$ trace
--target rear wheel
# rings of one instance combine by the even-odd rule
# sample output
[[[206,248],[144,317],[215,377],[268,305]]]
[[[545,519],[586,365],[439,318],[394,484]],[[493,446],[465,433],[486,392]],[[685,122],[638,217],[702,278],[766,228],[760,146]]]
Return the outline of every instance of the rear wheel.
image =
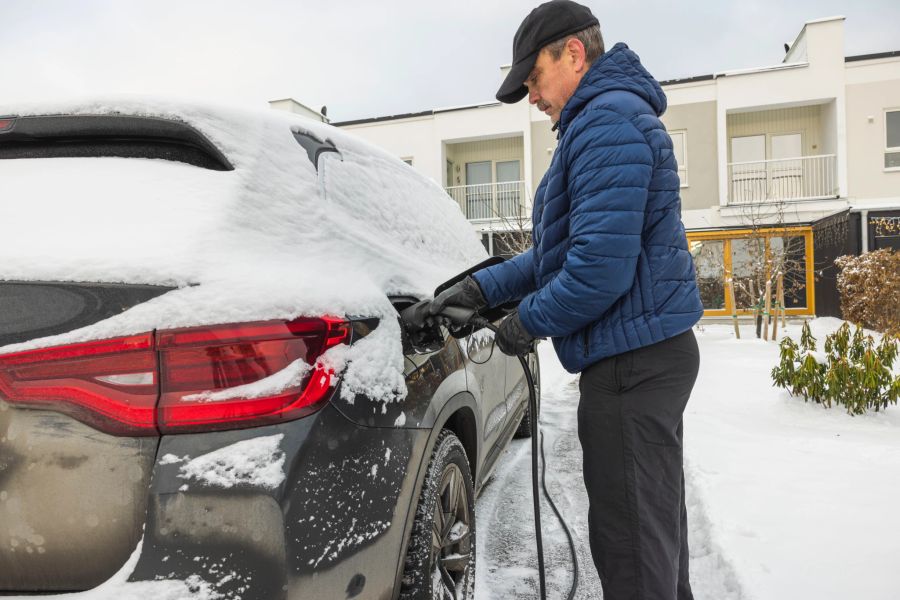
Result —
[[[538,412],[540,412],[540,372],[538,356],[536,350],[526,358],[529,365],[534,381]],[[514,435],[516,439],[531,437],[531,416],[530,397],[526,402],[526,409],[521,421]]]
[[[472,600],[474,596],[475,564],[475,524],[473,483],[464,448],[453,432],[444,429],[438,438],[423,485],[408,547],[400,597],[403,600]]]

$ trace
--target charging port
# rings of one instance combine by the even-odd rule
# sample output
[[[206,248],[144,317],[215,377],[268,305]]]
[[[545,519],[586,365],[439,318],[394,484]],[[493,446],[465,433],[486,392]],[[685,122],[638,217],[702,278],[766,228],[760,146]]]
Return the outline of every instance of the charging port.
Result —
[[[416,298],[409,296],[390,297],[392,304],[397,311],[401,330],[403,349],[404,354],[426,354],[436,352],[443,347],[445,340],[444,331],[436,321],[420,326],[412,326],[408,320],[401,317],[407,309],[415,310],[415,306],[421,302]]]

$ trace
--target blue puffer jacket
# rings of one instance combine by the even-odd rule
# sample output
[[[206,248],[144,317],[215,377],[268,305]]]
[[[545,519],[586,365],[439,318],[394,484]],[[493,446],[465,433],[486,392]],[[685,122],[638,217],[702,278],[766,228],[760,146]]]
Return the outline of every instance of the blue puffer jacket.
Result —
[[[536,193],[533,216],[533,249],[501,264],[474,274],[491,306],[522,299],[518,311],[525,330],[538,337],[551,337],[562,364],[570,372],[579,372],[598,360],[670,338],[691,328],[700,318],[703,310],[680,216],[679,180],[670,137],[658,117],[666,110],[667,100],[659,84],[642,66],[637,55],[620,42],[590,67],[560,115],[558,135],[559,145]]]

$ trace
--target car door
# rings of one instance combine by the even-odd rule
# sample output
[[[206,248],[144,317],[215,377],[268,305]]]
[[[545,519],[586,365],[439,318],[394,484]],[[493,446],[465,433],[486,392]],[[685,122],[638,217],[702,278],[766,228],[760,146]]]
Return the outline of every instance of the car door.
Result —
[[[483,426],[482,430],[483,466],[481,471],[483,475],[487,474],[498,456],[501,449],[498,445],[508,419],[508,408],[506,400],[506,379],[507,363],[506,356],[496,347],[494,331],[484,328],[458,341],[465,356],[468,386],[480,407]]]
[[[527,380],[523,368],[517,357],[503,355],[506,359],[506,373],[505,400],[507,408],[508,419],[514,418],[520,406],[526,403],[528,399],[528,391]]]

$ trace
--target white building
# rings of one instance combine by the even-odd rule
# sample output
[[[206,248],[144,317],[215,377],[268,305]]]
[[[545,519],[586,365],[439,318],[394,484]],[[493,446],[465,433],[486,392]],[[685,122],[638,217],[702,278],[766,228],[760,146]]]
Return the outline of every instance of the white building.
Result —
[[[787,301],[788,314],[837,314],[833,257],[888,246],[900,248],[900,238],[877,226],[880,218],[900,219],[900,51],[845,57],[843,16],[806,22],[781,64],[662,82],[670,104],[662,119],[674,140],[681,178],[683,218],[698,266],[698,276],[708,315],[729,314],[732,305],[722,291],[725,278],[742,278],[751,228],[757,238],[763,231],[766,251],[791,248],[802,268],[799,287]],[[494,254],[510,253],[504,232],[528,226],[533,192],[548,167],[557,142],[548,118],[524,101],[511,106],[494,102],[334,123],[390,151],[445,187]],[[738,312],[750,310],[747,302],[738,299]],[[830,234],[816,236],[827,225]]]
[[[270,108],[298,114],[317,121],[328,123],[329,121],[326,115],[326,107],[323,106],[321,110],[316,110],[292,98],[287,98],[283,99],[269,101]]]

